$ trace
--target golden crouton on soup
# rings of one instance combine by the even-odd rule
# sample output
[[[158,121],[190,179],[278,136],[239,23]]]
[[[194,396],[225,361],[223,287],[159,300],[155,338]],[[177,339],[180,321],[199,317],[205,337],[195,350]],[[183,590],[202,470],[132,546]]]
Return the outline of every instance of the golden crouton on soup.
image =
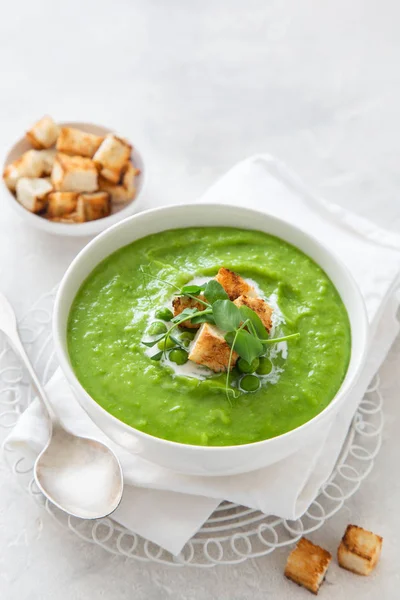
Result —
[[[92,158],[104,139],[104,137],[85,132],[75,128],[69,127],[61,127],[59,135],[57,140],[56,147],[59,152],[70,155],[77,155]]]
[[[59,127],[50,116],[45,116],[34,124],[30,130],[25,135],[34,148],[41,149],[49,148],[54,145],[59,133]]]
[[[234,304],[239,307],[246,306],[253,310],[260,318],[265,328],[269,332],[272,327],[272,319],[271,319],[273,310],[266,301],[261,298],[257,298],[244,295],[240,295],[235,301],[234,299]]]
[[[201,302],[199,302],[192,298],[185,296],[178,296],[174,298],[172,303],[175,317],[182,313],[184,309],[189,308],[195,308],[202,311],[205,307]],[[180,327],[184,328],[195,329],[199,329],[201,324],[193,324],[190,320],[186,320],[180,324]],[[204,296],[200,298],[204,300]]]
[[[96,167],[94,163],[91,159],[78,156],[70,156],[60,153],[56,157],[51,176],[53,185],[56,191],[85,192],[92,192],[98,190],[98,176]]]
[[[222,266],[219,270],[215,278],[225,290],[228,295],[229,299],[232,301],[242,295],[255,296],[255,291],[253,287],[244,280],[241,276],[234,272]]]
[[[222,332],[217,327],[207,323],[203,323],[193,342],[188,358],[195,363],[206,366],[215,372],[228,371],[229,360],[231,349],[225,340]],[[235,351],[232,353],[231,368],[233,368],[239,356]]]

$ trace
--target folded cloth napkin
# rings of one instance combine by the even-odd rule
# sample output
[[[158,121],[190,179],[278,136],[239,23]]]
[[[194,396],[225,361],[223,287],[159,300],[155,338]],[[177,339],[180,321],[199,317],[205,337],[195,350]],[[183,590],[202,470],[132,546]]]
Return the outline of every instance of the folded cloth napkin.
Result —
[[[347,265],[359,285],[366,302],[371,328],[371,339],[367,360],[362,374],[352,395],[329,428],[322,430],[307,447],[275,465],[250,473],[226,477],[198,477],[181,475],[150,463],[123,450],[109,441],[91,421],[75,400],[70,388],[59,369],[47,385],[47,392],[62,421],[71,431],[107,441],[119,457],[124,471],[125,489],[121,505],[113,515],[114,520],[176,555],[219,504],[224,499],[288,519],[296,519],[304,513],[330,475],[340,452],[355,411],[370,381],[384,359],[399,330],[396,314],[399,304],[396,293],[399,284],[400,262],[400,238],[334,205],[313,198],[304,187],[282,164],[268,156],[256,156],[237,165],[208,191],[201,201],[235,204],[266,211],[294,223],[328,245]],[[46,441],[47,432],[40,404],[36,399],[22,415],[5,443],[9,449],[18,451],[19,455],[36,456]]]

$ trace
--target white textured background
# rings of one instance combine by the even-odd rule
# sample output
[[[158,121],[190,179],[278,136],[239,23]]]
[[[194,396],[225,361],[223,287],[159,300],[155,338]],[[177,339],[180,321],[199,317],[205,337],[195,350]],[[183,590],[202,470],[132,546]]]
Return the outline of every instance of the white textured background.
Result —
[[[131,139],[144,155],[148,179],[146,206],[194,200],[235,162],[257,152],[269,152],[284,160],[317,193],[370,218],[389,229],[400,232],[400,3],[396,0],[163,0],[71,0],[63,3],[47,0],[2,2],[0,24],[0,150],[2,155],[29,124],[46,112],[61,120],[84,120],[107,124]],[[283,579],[282,572],[287,550],[234,568],[223,567],[205,571],[171,569],[154,565],[148,566],[112,556],[60,529],[22,492],[5,469],[0,466],[0,600],[190,599],[251,600],[308,598],[309,594]],[[383,558],[375,574],[365,580],[332,566],[320,595],[326,599],[398,600],[400,593],[400,542],[399,425],[400,343],[396,344],[384,368],[386,426],[383,447],[371,475],[349,504],[312,538],[334,552],[347,522],[352,520],[385,536]],[[10,297],[20,316],[40,294],[56,284],[84,241],[55,238],[30,230],[13,214],[2,193],[0,219],[0,289]]]

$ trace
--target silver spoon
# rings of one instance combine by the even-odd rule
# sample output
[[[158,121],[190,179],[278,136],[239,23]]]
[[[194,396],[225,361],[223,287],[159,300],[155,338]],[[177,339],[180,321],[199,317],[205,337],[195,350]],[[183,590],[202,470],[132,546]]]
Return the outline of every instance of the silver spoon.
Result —
[[[80,518],[93,519],[104,517],[114,511],[120,503],[123,490],[123,478],[120,463],[111,449],[99,441],[74,435],[62,426],[54,411],[25,351],[18,333],[15,314],[7,299],[0,292],[0,330],[4,332],[23,362],[31,378],[33,386],[47,413],[50,424],[50,434],[49,441],[36,460],[34,467],[34,475],[37,485],[46,497],[59,508],[72,515]]]

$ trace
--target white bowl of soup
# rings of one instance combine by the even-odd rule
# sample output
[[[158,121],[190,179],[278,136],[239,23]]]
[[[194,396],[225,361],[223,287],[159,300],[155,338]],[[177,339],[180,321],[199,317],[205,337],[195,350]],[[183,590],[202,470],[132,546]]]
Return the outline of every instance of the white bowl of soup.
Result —
[[[83,408],[102,431],[122,447],[150,461],[181,473],[197,475],[228,475],[252,471],[277,462],[311,442],[321,428],[327,428],[352,391],[363,364],[367,340],[367,318],[362,296],[350,273],[332,252],[299,228],[261,212],[226,205],[197,204],[167,207],[143,212],[120,222],[90,242],[71,264],[60,285],[55,304],[53,328],[57,355],[62,369]],[[198,295],[222,268],[239,275],[249,291],[271,307],[272,319],[262,353],[246,371],[246,346],[232,363],[213,372],[213,355],[206,366],[189,361],[200,333],[170,321],[174,299],[187,289],[203,299],[204,313],[212,313],[208,299]],[[172,327],[174,333],[166,346],[162,332]],[[256,333],[249,328],[243,340]],[[219,305],[229,309],[231,300]],[[226,332],[219,330],[223,343]]]

